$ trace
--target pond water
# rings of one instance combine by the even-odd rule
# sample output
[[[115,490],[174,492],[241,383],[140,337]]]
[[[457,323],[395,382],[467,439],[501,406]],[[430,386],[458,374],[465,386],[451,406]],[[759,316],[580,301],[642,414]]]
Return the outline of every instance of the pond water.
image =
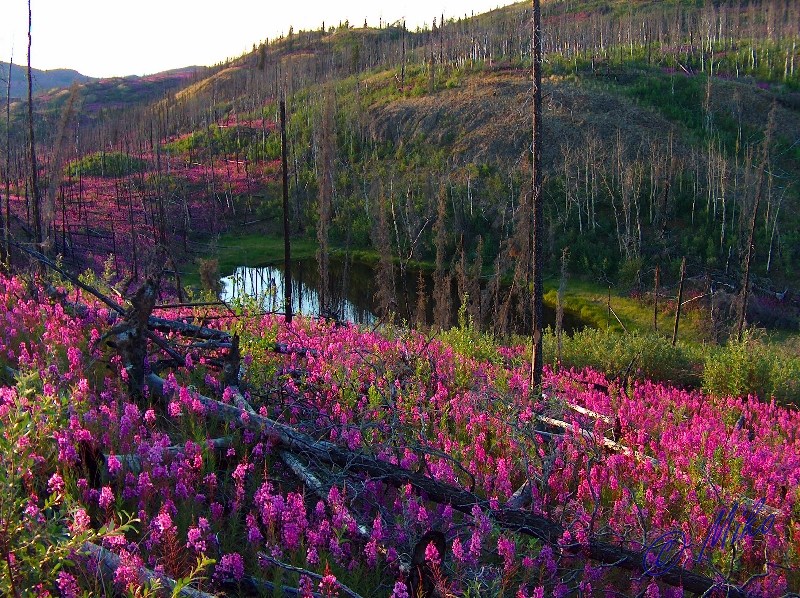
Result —
[[[334,313],[339,319],[367,325],[377,322],[375,296],[376,290],[373,266],[357,262],[346,263],[340,259],[330,259],[328,314]],[[284,311],[284,270],[282,265],[255,267],[239,266],[233,275],[221,279],[223,290],[221,295],[224,300],[231,301],[244,295],[256,298],[265,310],[279,312]],[[292,312],[313,315],[320,315],[320,278],[318,264],[314,259],[292,261]],[[416,298],[419,270],[407,271],[404,276],[395,268],[396,311],[400,319],[415,321]],[[431,324],[433,317],[433,281],[430,273],[423,273],[427,297],[426,321]],[[585,323],[574,315],[564,313],[564,331],[571,333],[584,327]],[[544,305],[545,326],[555,327],[556,314],[554,310]],[[454,284],[452,298],[455,307],[460,304]],[[529,332],[516,327],[516,332],[525,333]],[[457,323],[454,309],[453,324]]]

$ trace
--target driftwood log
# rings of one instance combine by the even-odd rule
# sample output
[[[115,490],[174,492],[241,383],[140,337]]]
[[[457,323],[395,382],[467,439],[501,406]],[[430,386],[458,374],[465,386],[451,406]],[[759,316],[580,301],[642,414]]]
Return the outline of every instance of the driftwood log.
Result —
[[[112,552],[94,543],[87,542],[82,545],[82,552],[97,566],[97,573],[110,584],[113,583],[114,574],[121,565],[120,557]],[[165,575],[161,574],[142,566],[138,571],[138,581],[143,587],[156,582],[160,585],[163,595],[171,596],[176,585],[175,580]],[[190,598],[215,598],[215,596],[189,587],[179,589],[179,596]]]
[[[198,399],[214,417],[237,424],[253,431],[268,434],[282,449],[325,464],[339,467],[346,473],[360,473],[396,486],[410,484],[432,501],[451,505],[454,509],[469,514],[476,505],[488,514],[500,528],[532,536],[556,547],[565,530],[563,525],[528,511],[506,507],[492,508],[488,501],[468,491],[360,452],[347,449],[333,443],[317,440],[293,428],[242,408],[199,395]],[[137,292],[133,308],[127,311],[95,289],[79,281],[42,254],[20,246],[22,250],[63,275],[74,284],[92,294],[126,319],[127,327],[117,333],[129,334],[120,347],[126,369],[135,375],[132,392],[140,380],[138,362],[140,351],[138,338],[130,349],[125,349],[125,341],[130,341],[134,332],[146,344],[147,337],[174,357],[174,352],[149,329],[155,295],[147,284]],[[588,543],[560,546],[564,551],[628,570],[642,572],[644,553],[590,538]],[[700,594],[721,586],[711,579],[677,566],[659,576],[659,581]],[[164,392],[164,379],[152,373],[143,377],[147,384],[167,400],[170,394]],[[102,562],[113,564],[118,557],[95,545],[86,545],[86,551],[99,557]],[[275,351],[283,354],[315,355],[316,351],[276,344]],[[188,325],[176,327],[162,320],[154,322],[155,327],[176,331],[180,328],[200,339],[199,330],[189,330]],[[745,597],[748,593],[737,587],[725,584],[724,591],[730,597]],[[229,340],[230,336],[213,330],[208,340]],[[202,592],[188,595],[209,596]],[[184,361],[180,358],[175,361],[182,365]],[[147,575],[149,570],[143,569],[142,574]]]
[[[503,507],[493,509],[488,501],[471,492],[418,473],[361,452],[350,450],[330,442],[318,440],[291,427],[268,418],[198,394],[197,400],[207,409],[208,415],[269,436],[283,449],[327,465],[339,466],[344,472],[361,473],[395,486],[410,484],[432,501],[449,505],[456,510],[469,514],[476,505],[489,515],[500,528],[532,536],[548,544],[557,546],[566,529],[560,524],[528,511]],[[573,544],[560,547],[566,552],[586,557],[628,570],[641,572],[645,553],[591,539],[587,544]],[[719,585],[709,578],[677,566],[657,578],[671,586],[681,586],[686,590],[701,594]],[[170,394],[164,392],[164,379],[151,373],[146,379],[152,389],[168,400]],[[730,597],[746,597],[744,590],[731,586],[726,586],[725,590]]]

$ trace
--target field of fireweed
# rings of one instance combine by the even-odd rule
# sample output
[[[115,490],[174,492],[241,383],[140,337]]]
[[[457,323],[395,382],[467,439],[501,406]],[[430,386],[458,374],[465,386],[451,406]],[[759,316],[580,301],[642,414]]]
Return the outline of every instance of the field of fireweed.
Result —
[[[144,272],[153,260],[163,263],[163,249],[160,254],[157,247],[171,247],[169,253],[179,259],[193,253],[197,236],[209,236],[225,231],[230,218],[240,216],[253,219],[264,201],[265,187],[276,182],[279,163],[274,157],[275,123],[263,119],[239,120],[227,118],[202,131],[166,139],[155,147],[133,146],[129,138],[120,140],[108,150],[87,155],[67,163],[46,195],[42,230],[54,252],[80,270],[88,267],[98,274],[110,268],[117,272]],[[30,233],[34,227],[33,200],[24,181],[12,182],[9,206],[13,226]],[[47,178],[53,175],[44,169],[40,175]]]
[[[393,329],[370,330],[296,317],[288,326],[280,316],[184,308],[167,312],[170,320],[196,324],[191,336],[164,322],[152,333],[173,355],[149,341],[143,373],[123,361],[119,330],[127,318],[80,289],[0,277],[0,415],[3,433],[0,472],[0,586],[4,594],[74,596],[116,592],[142,596],[160,586],[182,594],[340,596],[614,595],[678,596],[693,588],[714,588],[707,595],[781,596],[800,587],[800,415],[796,410],[748,398],[715,398],[647,382],[620,386],[591,371],[546,373],[544,396],[530,395],[527,349],[457,341],[459,330],[448,335],[449,344],[418,332]]]

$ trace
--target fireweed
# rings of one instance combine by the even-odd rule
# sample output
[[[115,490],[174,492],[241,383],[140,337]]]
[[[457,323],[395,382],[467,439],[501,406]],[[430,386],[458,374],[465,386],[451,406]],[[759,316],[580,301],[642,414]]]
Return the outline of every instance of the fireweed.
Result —
[[[167,405],[150,395],[140,406],[130,401],[120,359],[97,341],[109,328],[109,310],[67,286],[68,298],[90,306],[76,314],[50,301],[40,287],[37,300],[20,278],[0,278],[0,365],[18,371],[14,380],[5,373],[0,391],[4,419],[18,413],[32,434],[4,432],[14,462],[3,467],[17,498],[1,508],[8,529],[60,529],[54,536],[76,542],[102,525],[117,525],[130,512],[141,522],[105,544],[132,566],[143,563],[176,578],[187,575],[196,556],[217,559],[203,587],[213,591],[219,584],[255,576],[309,589],[308,577],[279,572],[258,553],[334,578],[366,595],[403,595],[406,578],[400,567],[419,538],[432,528],[443,531],[449,546],[437,568],[450,591],[551,595],[611,588],[633,593],[681,595],[658,579],[623,581],[620,574],[562,550],[562,545],[584,544],[592,537],[640,551],[666,531],[680,529],[688,545],[699,550],[722,506],[747,497],[779,510],[769,534],[749,534],[709,549],[710,559],[693,564],[687,554],[680,564],[739,583],[767,568],[767,575],[747,586],[756,595],[773,596],[798,587],[790,573],[800,568],[800,413],[752,398],[714,398],[644,381],[623,389],[592,370],[545,373],[546,397],[529,398],[527,359],[523,347],[499,347],[491,362],[457,352],[448,345],[413,331],[369,331],[297,317],[288,328],[278,316],[236,317],[221,311],[213,325],[241,334],[249,402],[259,413],[315,436],[472,490],[497,508],[525,481],[530,481],[531,511],[561,522],[566,531],[557,546],[548,546],[525,536],[500,530],[480,507],[465,515],[429,500],[410,486],[393,488],[361,475],[334,479],[321,498],[299,483],[279,458],[274,438],[219,421],[197,400],[200,394],[230,401],[234,393],[221,387],[215,352],[192,355],[191,366],[164,374],[171,397]],[[75,582],[90,591],[93,582],[66,552],[52,552],[55,565],[17,583],[55,593]],[[632,449],[627,453],[604,451],[600,439],[612,426],[562,407],[565,401],[617,419],[616,441]],[[540,435],[535,428],[537,414],[549,414],[570,424],[561,436]],[[23,572],[19,559],[33,556],[9,549],[4,572]],[[88,447],[102,456],[102,480],[92,479]],[[230,437],[227,448],[214,448],[209,439]],[[273,343],[305,352],[274,353]],[[185,307],[170,317],[194,315]]]

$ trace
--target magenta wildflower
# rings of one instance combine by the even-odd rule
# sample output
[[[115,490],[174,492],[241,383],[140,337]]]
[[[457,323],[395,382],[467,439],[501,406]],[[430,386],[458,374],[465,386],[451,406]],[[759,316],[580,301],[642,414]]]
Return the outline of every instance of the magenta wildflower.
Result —
[[[114,496],[113,492],[109,486],[105,486],[101,489],[99,498],[98,503],[101,509],[107,510],[114,501]]]
[[[80,588],[74,576],[64,570],[60,570],[56,580],[56,584],[61,594],[62,598],[77,598],[80,594]]]
[[[299,579],[298,588],[301,598],[313,598],[314,594],[314,587],[313,582],[309,576],[305,575],[301,575]]]
[[[51,494],[55,494],[60,493],[64,491],[65,485],[63,478],[57,473],[54,473],[50,478],[48,482],[48,490]]]
[[[392,591],[391,598],[411,598],[406,583],[402,581],[397,581],[394,586]]]
[[[244,575],[244,562],[242,556],[238,553],[229,553],[222,556],[216,567],[214,577],[219,580],[231,578],[236,581],[241,581]]]
[[[77,508],[73,513],[73,521],[69,528],[75,533],[81,533],[90,529],[91,521],[89,516],[84,508]]]

